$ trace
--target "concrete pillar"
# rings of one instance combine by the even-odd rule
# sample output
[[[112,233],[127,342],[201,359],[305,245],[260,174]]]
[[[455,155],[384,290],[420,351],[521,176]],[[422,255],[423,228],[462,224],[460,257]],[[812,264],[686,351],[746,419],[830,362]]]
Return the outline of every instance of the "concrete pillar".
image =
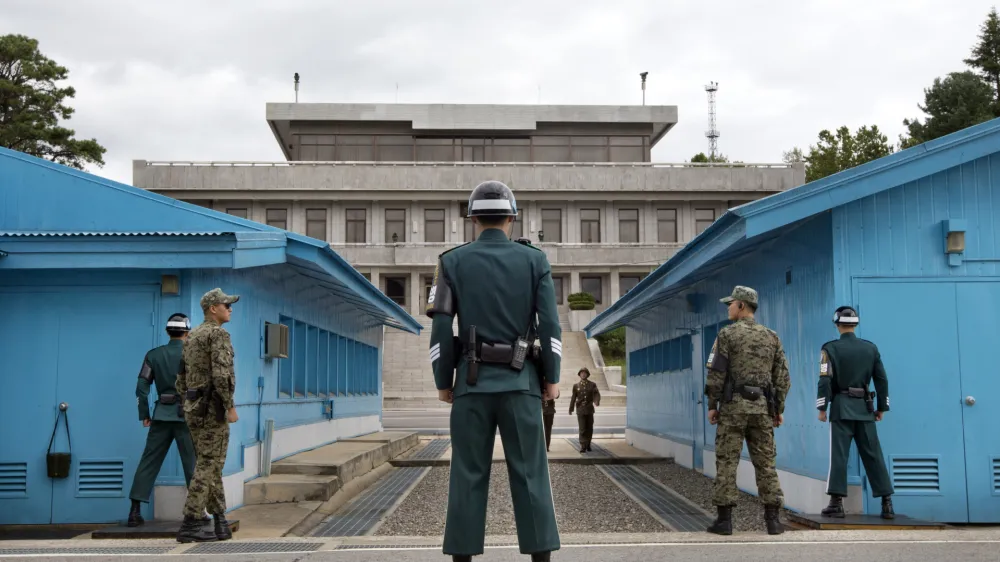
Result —
[[[372,284],[381,291],[383,290],[381,285],[380,276],[380,272],[379,268],[373,267],[370,274]]]
[[[337,202],[332,205],[331,214],[331,227],[329,239],[333,244],[341,244],[345,243],[346,237],[346,217],[345,204],[342,202]]]
[[[617,301],[619,297],[620,285],[620,273],[618,268],[612,268],[609,275],[610,295],[604,299],[605,301],[605,305],[610,305]]]
[[[391,241],[384,240],[384,215],[383,206],[381,201],[373,201],[370,206],[368,223],[369,233],[367,240],[373,244],[391,243]]]
[[[409,281],[409,296],[408,301],[410,314],[416,318],[420,312],[420,295],[421,285],[419,272],[415,271],[411,271]]]
[[[572,294],[581,292],[581,283],[580,274],[579,270],[572,270],[570,274],[570,289],[568,294]]]

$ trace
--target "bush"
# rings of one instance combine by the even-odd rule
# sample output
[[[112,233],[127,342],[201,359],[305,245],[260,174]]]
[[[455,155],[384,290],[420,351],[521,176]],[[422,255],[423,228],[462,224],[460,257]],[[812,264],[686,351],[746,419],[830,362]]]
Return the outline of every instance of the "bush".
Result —
[[[594,298],[591,294],[584,292],[576,293],[568,295],[567,300],[569,304],[569,308],[572,310],[591,310],[595,308],[595,302]]]
[[[624,371],[625,349],[625,327],[620,327],[609,332],[596,336],[602,355],[606,364],[621,364]]]

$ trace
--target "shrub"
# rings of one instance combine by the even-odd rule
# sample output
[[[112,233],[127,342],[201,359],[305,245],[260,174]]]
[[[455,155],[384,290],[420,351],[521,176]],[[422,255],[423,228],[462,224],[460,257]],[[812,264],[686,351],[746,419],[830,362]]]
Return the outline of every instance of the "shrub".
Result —
[[[568,295],[567,300],[571,310],[591,310],[595,308],[595,302],[594,298],[591,294],[584,292],[576,293]]]
[[[596,336],[601,352],[606,364],[615,364],[619,362],[624,366],[625,352],[625,327],[620,327],[609,332]]]

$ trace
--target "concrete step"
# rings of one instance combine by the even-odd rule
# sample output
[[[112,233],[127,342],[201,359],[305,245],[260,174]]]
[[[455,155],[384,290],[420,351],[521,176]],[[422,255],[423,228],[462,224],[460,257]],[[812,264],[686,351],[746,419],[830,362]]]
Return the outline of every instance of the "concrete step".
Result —
[[[326,501],[341,487],[341,483],[335,475],[273,474],[270,476],[256,479],[244,484],[244,501],[245,505],[258,504],[287,503],[305,501]]]

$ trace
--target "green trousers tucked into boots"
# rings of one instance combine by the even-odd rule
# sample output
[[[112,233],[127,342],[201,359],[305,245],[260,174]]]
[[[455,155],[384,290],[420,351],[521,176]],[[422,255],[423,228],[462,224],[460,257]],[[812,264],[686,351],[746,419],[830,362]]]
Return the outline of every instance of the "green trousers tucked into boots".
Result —
[[[145,448],[135,474],[133,484],[129,495],[130,499],[143,502],[148,502],[155,481],[160,471],[163,462],[173,442],[176,441],[182,464],[185,481],[189,485],[193,475],[195,464],[195,452],[193,442],[186,423],[180,422],[159,421],[153,420],[149,426]]]
[[[472,393],[456,397],[452,406],[450,422],[452,453],[448,505],[443,551],[447,555],[480,555],[484,549],[488,491],[495,436],[498,426],[507,465],[520,551],[527,554],[558,550],[560,545],[551,491],[542,414],[538,397],[518,392],[500,393]]]
[[[851,441],[855,442],[872,489],[874,497],[890,496],[894,493],[878,438],[875,422],[871,421],[839,420],[831,422],[830,449],[830,467],[827,494],[847,497],[847,467]]]

